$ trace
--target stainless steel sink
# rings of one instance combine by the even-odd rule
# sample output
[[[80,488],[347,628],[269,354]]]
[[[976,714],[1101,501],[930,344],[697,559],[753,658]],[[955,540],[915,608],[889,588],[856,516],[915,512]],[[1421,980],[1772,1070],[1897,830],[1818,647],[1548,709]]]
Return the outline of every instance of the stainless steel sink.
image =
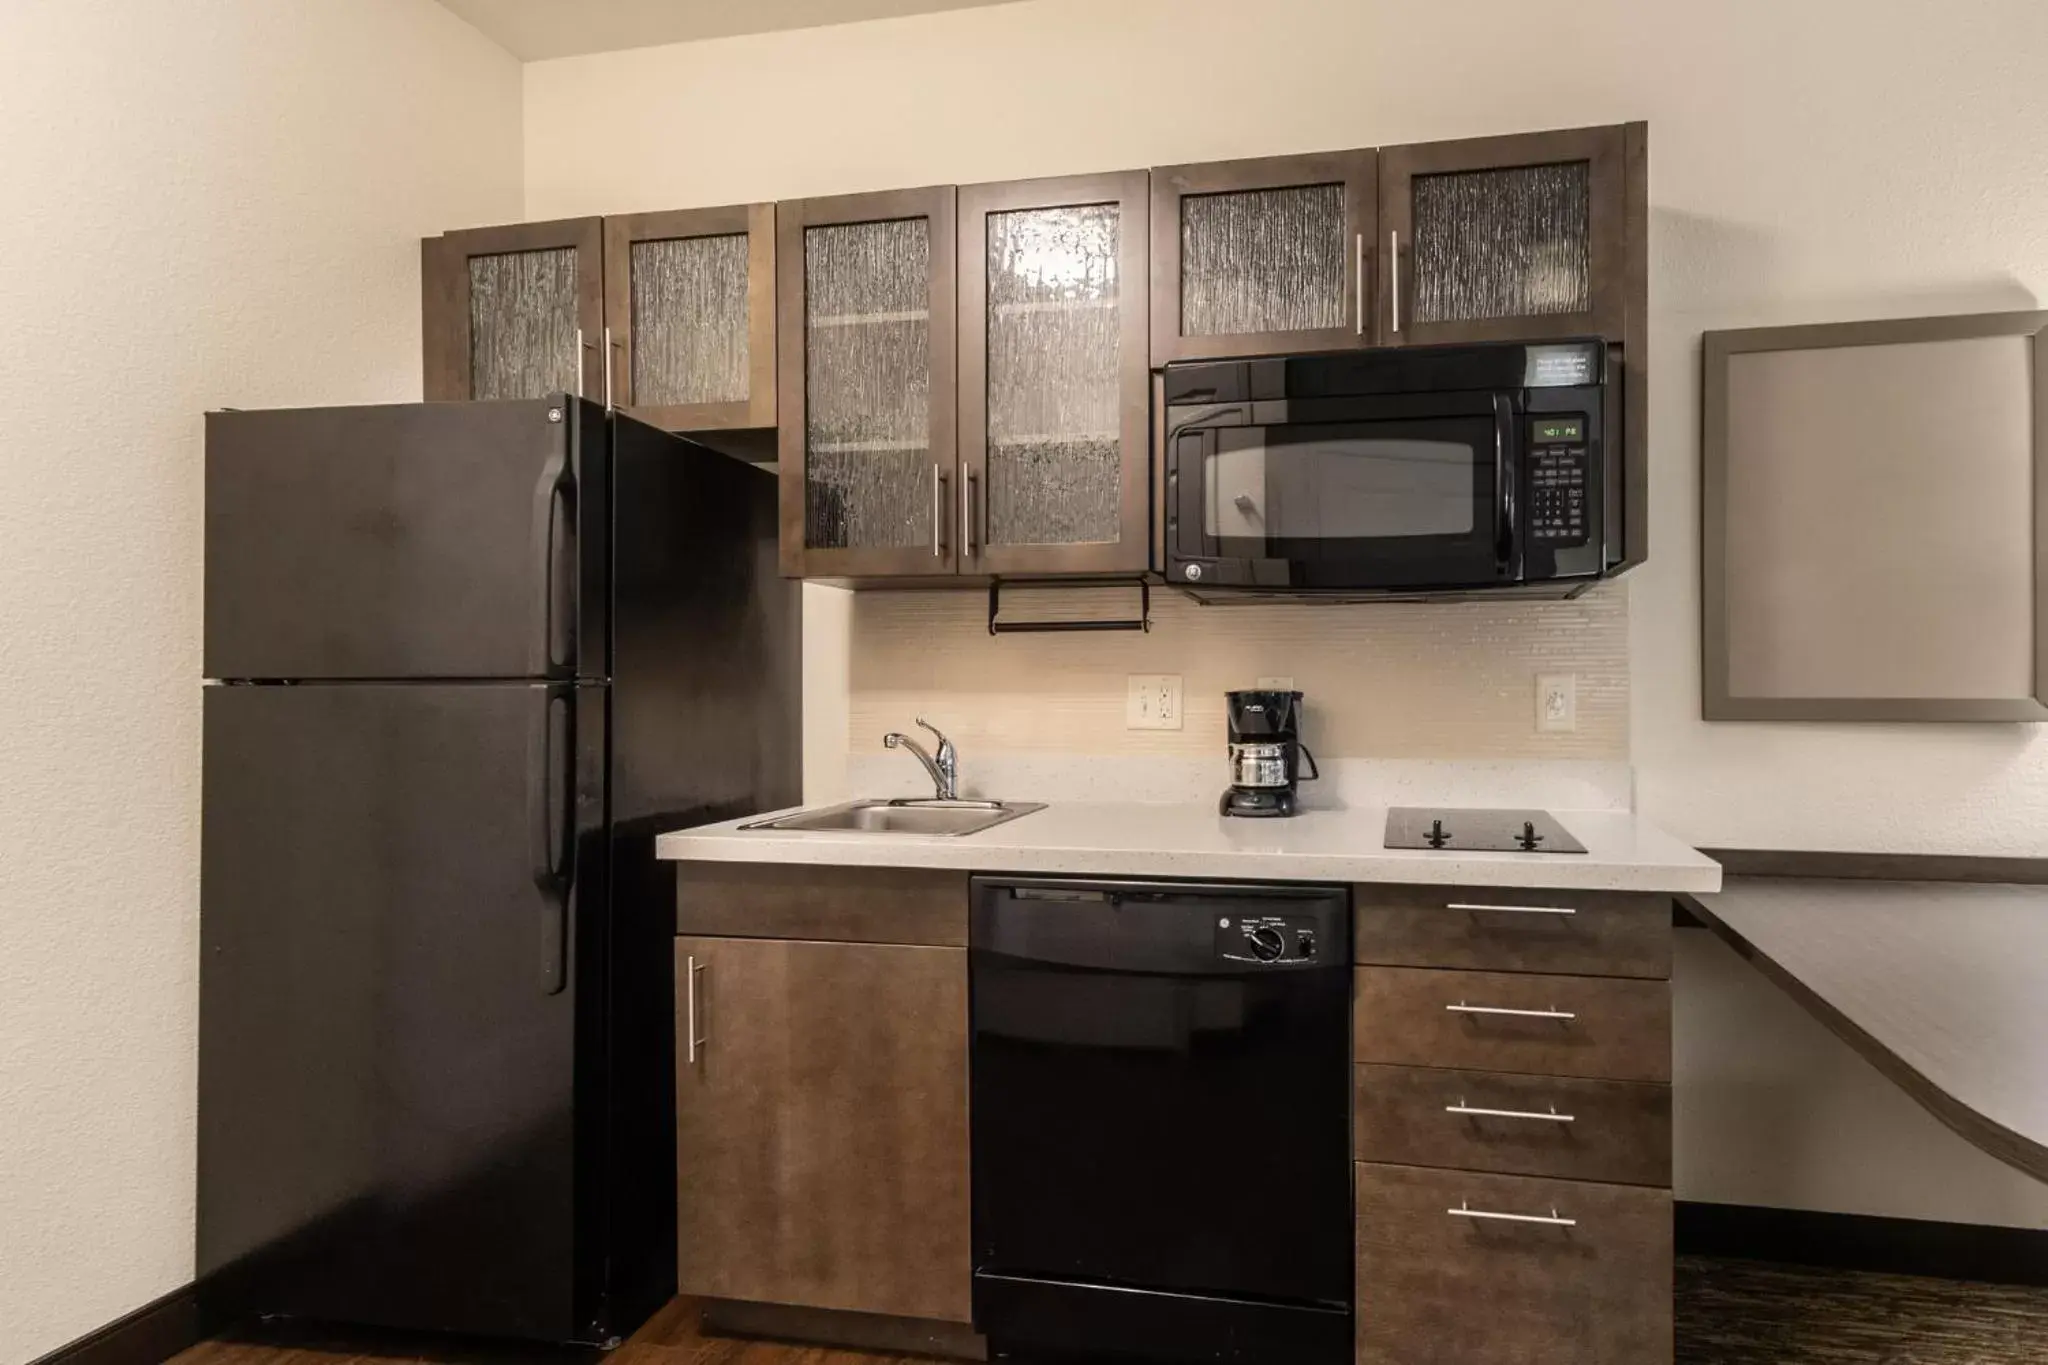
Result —
[[[899,798],[890,800],[859,800],[743,825],[742,829],[851,832],[937,836],[957,836],[973,834],[1044,808],[1044,803]]]

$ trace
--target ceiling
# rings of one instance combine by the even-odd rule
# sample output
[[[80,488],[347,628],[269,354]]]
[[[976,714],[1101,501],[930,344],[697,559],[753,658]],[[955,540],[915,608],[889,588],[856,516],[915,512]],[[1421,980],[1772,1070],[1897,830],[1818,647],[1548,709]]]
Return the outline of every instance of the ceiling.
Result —
[[[524,61],[736,35],[844,23],[1004,3],[1009,0],[521,0],[439,0],[447,8]]]

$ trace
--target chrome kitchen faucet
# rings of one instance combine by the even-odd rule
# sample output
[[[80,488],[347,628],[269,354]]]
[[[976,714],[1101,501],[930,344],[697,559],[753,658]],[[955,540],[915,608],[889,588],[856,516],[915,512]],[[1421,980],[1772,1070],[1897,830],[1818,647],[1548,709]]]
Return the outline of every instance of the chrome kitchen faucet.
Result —
[[[955,746],[942,732],[921,717],[916,719],[916,725],[929,731],[937,741],[936,757],[928,753],[915,739],[901,732],[888,732],[883,738],[884,747],[892,749],[901,747],[909,750],[921,763],[934,782],[937,800],[950,801],[958,799],[958,761]]]

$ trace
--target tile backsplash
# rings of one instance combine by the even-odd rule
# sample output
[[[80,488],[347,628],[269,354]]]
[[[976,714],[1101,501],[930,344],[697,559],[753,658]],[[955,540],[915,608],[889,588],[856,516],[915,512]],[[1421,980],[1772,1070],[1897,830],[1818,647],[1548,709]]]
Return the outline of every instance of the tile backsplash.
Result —
[[[1306,741],[1320,759],[1627,760],[1629,699],[1627,585],[1611,582],[1573,601],[1485,600],[1418,604],[1201,606],[1170,590],[1154,591],[1151,632],[989,635],[984,594],[960,591],[855,593],[850,607],[849,744],[854,756],[880,752],[880,736],[922,714],[949,732],[965,752],[1159,757],[1216,755],[1225,739],[1223,692],[1285,675],[1307,696]],[[1003,616],[1127,616],[1136,604],[1134,590],[1005,591]],[[1124,725],[1129,674],[1178,674],[1183,678],[1184,720],[1180,730],[1130,730]],[[1576,730],[1543,734],[1536,729],[1536,677],[1557,672],[1576,675]]]

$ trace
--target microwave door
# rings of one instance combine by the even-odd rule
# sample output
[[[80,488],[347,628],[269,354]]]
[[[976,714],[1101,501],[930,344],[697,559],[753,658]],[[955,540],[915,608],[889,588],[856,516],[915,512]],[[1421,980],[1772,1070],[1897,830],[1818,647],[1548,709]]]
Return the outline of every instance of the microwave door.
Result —
[[[1281,562],[1293,587],[1342,589],[1479,585],[1499,581],[1513,573],[1510,451],[1511,424],[1477,413],[1451,417],[1227,428],[1213,432],[1202,453],[1201,535],[1225,560]]]

